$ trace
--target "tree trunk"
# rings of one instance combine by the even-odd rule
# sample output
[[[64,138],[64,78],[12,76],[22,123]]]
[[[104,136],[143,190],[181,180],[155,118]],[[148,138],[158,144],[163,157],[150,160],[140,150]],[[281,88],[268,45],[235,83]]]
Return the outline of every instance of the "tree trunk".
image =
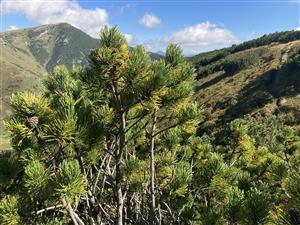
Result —
[[[112,93],[114,96],[117,103],[117,107],[119,119],[119,133],[117,139],[117,148],[115,152],[116,174],[115,186],[116,190],[117,205],[117,209],[116,224],[119,225],[123,225],[123,217],[124,199],[123,195],[122,188],[123,177],[121,169],[122,157],[123,152],[125,149],[125,139],[126,121],[126,117],[122,104],[121,98],[119,93],[118,92],[118,87],[117,83],[115,79],[114,78],[111,85]]]
[[[125,117],[125,113],[121,111],[120,116],[120,127],[119,136],[120,134],[118,147],[115,154],[116,166],[116,184],[117,204],[117,222],[116,220],[117,225],[123,225],[123,212],[124,202],[122,190],[122,182],[123,178],[121,170],[121,164],[122,154],[125,148],[125,128],[126,124]]]
[[[156,204],[155,199],[155,157],[154,153],[155,145],[154,135],[156,127],[157,115],[157,111],[155,108],[152,119],[152,127],[150,137],[150,149],[149,147],[150,155],[150,175],[151,179],[150,184],[150,194],[151,198],[150,213],[150,224],[156,224],[155,221],[156,220],[155,215]]]

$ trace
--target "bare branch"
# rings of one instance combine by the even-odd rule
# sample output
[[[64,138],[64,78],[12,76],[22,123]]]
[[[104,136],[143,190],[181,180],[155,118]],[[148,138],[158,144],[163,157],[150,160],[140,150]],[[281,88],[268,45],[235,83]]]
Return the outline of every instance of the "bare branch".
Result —
[[[64,205],[63,204],[59,204],[59,205],[52,206],[39,210],[35,212],[30,213],[33,215],[35,215],[33,214],[37,215],[47,211],[54,210],[64,207]]]

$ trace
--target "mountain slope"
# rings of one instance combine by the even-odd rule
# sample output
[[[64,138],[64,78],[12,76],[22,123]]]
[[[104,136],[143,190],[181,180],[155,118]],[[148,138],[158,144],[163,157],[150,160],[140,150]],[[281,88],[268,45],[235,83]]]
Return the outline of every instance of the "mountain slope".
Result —
[[[237,46],[208,53],[201,54],[189,59],[196,65],[198,78],[195,97],[200,105],[205,109],[205,116],[202,124],[200,124],[200,132],[208,129],[217,127],[236,118],[241,117],[247,114],[262,113],[284,113],[291,124],[299,127],[300,121],[300,62],[299,58],[300,52],[300,32],[289,32],[287,36],[285,31],[282,34],[286,37],[285,41],[274,40],[269,42],[265,41],[263,45],[258,41],[252,41],[252,44],[247,46],[243,43],[244,48]],[[235,51],[232,49],[240,49]]]
[[[8,107],[9,98],[13,92],[28,90],[36,90],[42,87],[41,83],[45,75],[53,70],[56,65],[63,64],[70,68],[74,64],[83,66],[88,64],[88,57],[90,50],[98,47],[99,40],[95,39],[78,29],[66,23],[46,25],[33,28],[10,31],[0,33],[1,57],[0,56],[1,78],[0,90],[1,94],[1,99],[0,118],[8,118],[10,114],[9,105]],[[155,59],[160,58],[159,54],[150,53],[150,56]]]
[[[70,68],[73,63],[84,65],[87,64],[87,56],[91,48],[96,48],[98,44],[98,40],[94,39],[88,35],[66,23],[60,23],[62,24],[50,25],[46,25],[34,28],[18,30],[0,33],[1,53],[0,63],[1,69],[1,84],[0,88],[1,94],[1,117],[6,119],[9,114],[9,109],[8,105],[9,97],[14,91],[35,90],[41,88],[41,82],[47,72],[51,72],[55,65],[60,64],[64,64]]]

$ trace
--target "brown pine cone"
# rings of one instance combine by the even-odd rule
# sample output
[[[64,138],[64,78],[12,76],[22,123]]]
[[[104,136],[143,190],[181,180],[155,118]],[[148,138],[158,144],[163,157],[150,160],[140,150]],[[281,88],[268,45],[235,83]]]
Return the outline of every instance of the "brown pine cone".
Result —
[[[31,128],[35,128],[38,124],[39,120],[37,116],[31,116],[33,117],[29,117],[27,120],[28,123]]]

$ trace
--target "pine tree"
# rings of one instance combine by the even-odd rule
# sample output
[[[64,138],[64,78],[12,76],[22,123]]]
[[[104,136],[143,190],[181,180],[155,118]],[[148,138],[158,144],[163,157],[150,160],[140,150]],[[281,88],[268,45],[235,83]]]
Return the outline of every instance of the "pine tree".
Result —
[[[137,46],[129,50],[126,40],[116,27],[106,27],[101,31],[99,47],[91,51],[89,67],[68,69],[64,66],[57,66],[44,82],[45,88],[42,93],[31,93],[27,92],[15,94],[11,96],[12,118],[5,124],[10,133],[13,150],[0,153],[0,224],[7,224],[120,224],[278,224],[299,225],[300,206],[299,193],[300,137],[296,130],[286,124],[283,117],[271,115],[248,116],[234,120],[215,132],[198,136],[196,130],[202,113],[199,106],[193,101],[194,67],[186,62],[179,46],[175,45],[168,46],[165,57],[153,62],[142,46]]]
[[[188,169],[190,165],[180,161],[176,152],[195,131],[199,112],[191,97],[193,92],[194,70],[192,66],[185,62],[179,47],[172,45],[168,48],[166,58],[158,61],[152,61],[143,47],[138,46],[129,52],[126,41],[116,27],[106,27],[101,31],[99,48],[92,51],[90,56],[91,66],[85,69],[75,68],[70,72],[63,66],[57,67],[45,81],[46,93],[38,95],[27,93],[17,95],[12,97],[12,106],[14,110],[14,118],[6,125],[12,134],[12,143],[22,161],[22,169],[24,173],[20,172],[25,185],[21,195],[27,194],[28,198],[21,201],[30,205],[25,212],[21,212],[22,219],[29,220],[31,214],[37,215],[39,219],[44,220],[39,215],[45,212],[56,214],[56,208],[64,208],[67,214],[59,217],[64,220],[69,220],[76,224],[83,224],[85,220],[92,224],[104,222],[120,224],[130,221],[140,222],[146,220],[153,223],[162,222],[161,207],[168,207],[169,216],[176,220],[174,212],[170,211],[171,202],[165,201],[156,205],[156,199],[166,197],[172,199],[175,195],[184,196],[188,193],[184,182],[188,180],[190,175],[183,173],[183,168]],[[170,158],[168,165],[160,164],[159,169],[155,167],[156,156],[162,162]],[[152,202],[149,206],[138,203],[140,200]],[[178,170],[179,177],[169,172],[174,169]],[[175,132],[179,138],[174,140],[171,134]],[[166,186],[162,185],[169,180],[173,181]],[[159,157],[154,153],[159,151]],[[142,188],[139,192],[136,187]],[[133,206],[137,207],[134,211]]]
[[[114,138],[117,138],[118,142],[114,151],[116,167],[116,185],[118,216],[118,224],[122,223],[122,216],[125,198],[127,192],[124,188],[121,164],[124,160],[122,155],[125,154],[125,162],[134,152],[125,151],[127,144],[131,143],[145,135],[149,137],[150,173],[150,194],[151,203],[149,220],[154,222],[156,220],[155,216],[156,206],[155,202],[156,194],[154,154],[156,137],[172,128],[185,125],[185,132],[193,132],[197,124],[195,119],[198,114],[197,106],[190,103],[193,90],[194,72],[193,68],[189,64],[185,63],[179,47],[173,45],[168,48],[166,59],[154,62],[151,61],[148,55],[142,47],[138,46],[129,54],[124,38],[117,32],[116,28],[109,29],[105,28],[101,36],[100,47],[91,54],[92,67],[92,71],[84,78],[87,85],[102,90],[104,96],[109,96],[107,104],[115,114],[115,118],[117,126],[117,131],[109,131],[109,135],[115,132]],[[137,131],[132,132],[133,128]],[[111,135],[108,139],[112,139]]]

